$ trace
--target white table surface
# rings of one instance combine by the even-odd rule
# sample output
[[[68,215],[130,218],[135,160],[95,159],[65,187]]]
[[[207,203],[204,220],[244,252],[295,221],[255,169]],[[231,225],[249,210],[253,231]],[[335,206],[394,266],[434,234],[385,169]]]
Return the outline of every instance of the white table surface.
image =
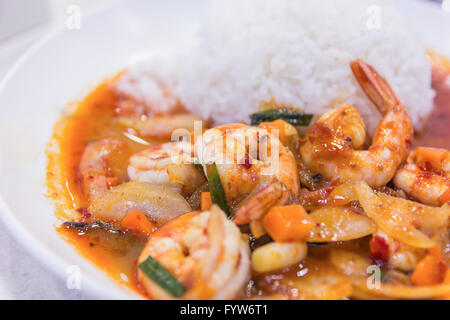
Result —
[[[34,258],[25,251],[21,246],[9,233],[5,226],[0,221],[0,242],[2,245],[0,249],[0,299],[87,299],[91,298],[81,290],[71,290],[67,289],[64,279],[57,278],[46,269]],[[66,8],[70,5],[76,5],[80,6],[82,13],[92,7],[106,2],[110,0],[48,0],[50,17],[48,22],[37,26],[29,30],[0,43],[0,80],[4,76],[15,60],[35,42],[38,40],[50,30],[64,23],[67,18]]]

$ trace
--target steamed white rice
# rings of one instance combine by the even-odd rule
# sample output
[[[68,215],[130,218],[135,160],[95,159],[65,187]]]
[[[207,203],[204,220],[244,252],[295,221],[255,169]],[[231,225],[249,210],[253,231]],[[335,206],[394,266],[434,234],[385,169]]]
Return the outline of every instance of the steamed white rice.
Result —
[[[294,106],[305,112],[319,115],[346,102],[356,106],[362,115],[370,132],[374,131],[380,119],[379,112],[363,93],[351,73],[349,62],[357,58],[361,58],[374,66],[388,81],[407,108],[416,128],[420,128],[422,121],[432,109],[434,92],[431,88],[431,70],[423,44],[413,37],[390,1],[378,0],[226,0],[212,1],[206,20],[199,29],[199,44],[188,54],[168,60],[169,68],[162,68],[160,62],[150,61],[144,66],[140,65],[132,68],[127,76],[136,79],[140,88],[128,88],[130,94],[134,92],[147,100],[151,104],[153,95],[158,96],[154,86],[142,84],[154,77],[170,86],[189,110],[218,124],[240,121],[248,121],[248,116],[257,110],[260,102],[274,99],[280,104]]]

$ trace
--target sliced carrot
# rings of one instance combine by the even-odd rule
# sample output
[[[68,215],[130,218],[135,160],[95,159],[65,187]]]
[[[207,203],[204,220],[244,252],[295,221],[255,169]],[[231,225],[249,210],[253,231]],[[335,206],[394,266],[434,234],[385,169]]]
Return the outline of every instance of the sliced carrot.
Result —
[[[285,144],[286,140],[286,137],[284,123],[282,120],[276,120],[272,122],[263,122],[259,124],[258,128],[267,130],[268,132],[278,136],[279,139],[282,144]]]
[[[445,275],[443,283],[446,284],[450,284],[450,268],[448,268],[446,272],[446,275]]]
[[[211,208],[212,204],[211,193],[209,192],[202,192],[201,197],[201,210],[204,211],[208,210]]]
[[[419,262],[416,268],[411,276],[411,281],[414,285],[419,286],[425,286],[434,285],[438,284],[442,282],[444,278],[446,270],[445,264],[437,259],[432,255],[428,254]]]
[[[309,216],[301,205],[291,205],[287,206],[281,206],[273,207],[266,215],[263,220],[263,225],[268,234],[277,242],[300,241],[305,241],[314,226],[314,220]]]
[[[155,225],[139,210],[135,210],[130,213],[122,220],[121,225],[122,228],[130,231],[145,235],[149,235],[155,231],[156,229]]]
[[[450,188],[448,188],[447,191],[442,194],[439,198],[439,200],[441,204],[446,204],[444,203],[450,202]]]
[[[437,244],[437,245],[433,247],[428,249],[427,251],[429,255],[431,255],[439,261],[443,261],[443,257],[441,248],[440,244]]]
[[[416,157],[415,162],[421,167],[427,170],[440,171],[441,167],[442,160],[447,156],[448,151],[444,149],[425,147],[417,147],[415,153]]]

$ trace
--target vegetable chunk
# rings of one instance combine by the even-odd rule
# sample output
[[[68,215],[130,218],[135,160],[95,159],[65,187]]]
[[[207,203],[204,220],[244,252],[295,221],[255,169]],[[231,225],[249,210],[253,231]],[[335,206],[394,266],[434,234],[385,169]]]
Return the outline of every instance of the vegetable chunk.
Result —
[[[139,210],[135,210],[128,214],[121,222],[121,227],[127,230],[135,232],[141,234],[145,235],[149,235],[155,231],[156,229],[155,225]]]
[[[287,206],[281,206],[273,207],[263,219],[263,224],[265,229],[268,233],[275,241],[280,242],[305,241],[314,226],[314,220],[309,216],[301,205],[291,205]]]

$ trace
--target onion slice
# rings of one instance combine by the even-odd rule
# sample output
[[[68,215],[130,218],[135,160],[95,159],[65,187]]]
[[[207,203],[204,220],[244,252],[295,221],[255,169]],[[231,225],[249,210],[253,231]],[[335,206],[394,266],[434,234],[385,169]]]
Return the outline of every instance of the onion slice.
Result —
[[[428,299],[443,296],[450,294],[450,284],[440,284],[429,286],[414,286],[398,281],[395,283],[387,283],[381,282],[376,286],[369,286],[369,282],[373,283],[368,274],[368,268],[372,266],[369,260],[355,253],[343,250],[332,250],[330,253],[330,260],[335,267],[342,273],[347,276],[353,285],[353,297],[358,298],[371,298],[384,299],[388,298],[407,299]],[[389,280],[390,275],[394,275],[394,271],[387,271]]]
[[[178,193],[171,189],[170,186],[140,182],[128,182],[112,188],[96,199],[92,202],[88,210],[97,218],[109,222],[120,221],[130,212],[137,209],[146,215],[153,221],[160,225],[165,223],[174,218],[185,213],[192,211],[190,206],[186,200]]]
[[[348,299],[352,294],[352,281],[331,267],[323,264],[314,264],[316,268],[309,268],[307,262],[304,270],[309,270],[305,275],[299,276],[298,273],[285,275],[280,282],[281,286],[286,286],[290,291],[290,299],[303,300],[335,300]]]
[[[367,214],[383,232],[404,243],[417,248],[430,248],[435,246],[436,242],[431,239],[427,234],[417,228],[421,223],[425,223],[424,219],[429,219],[421,215],[414,214],[415,208],[424,207],[416,203],[412,206],[404,202],[404,199],[376,195],[374,191],[365,183],[361,182],[355,186],[355,190],[358,196],[359,201]],[[434,210],[441,210],[437,208],[428,207],[427,211],[431,215],[439,217],[440,213],[434,213]]]
[[[323,208],[312,212],[310,216],[316,223],[307,240],[309,242],[327,242],[346,241],[361,238],[376,232],[376,226],[367,216],[362,213],[358,213],[351,208],[347,207],[330,207],[328,208]]]

